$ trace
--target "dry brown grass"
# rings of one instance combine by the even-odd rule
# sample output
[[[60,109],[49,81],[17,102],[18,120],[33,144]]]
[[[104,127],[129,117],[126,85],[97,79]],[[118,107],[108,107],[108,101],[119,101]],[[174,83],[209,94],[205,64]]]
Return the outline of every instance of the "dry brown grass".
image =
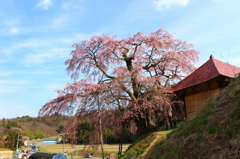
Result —
[[[51,145],[39,145],[41,148],[50,153],[59,153],[63,152],[63,145],[61,144],[55,144]],[[84,149],[84,145],[77,145],[73,146],[70,144],[64,144],[64,152],[66,152],[70,153],[76,151],[80,151]],[[118,151],[118,144],[105,144],[104,147],[104,151],[112,152],[113,153],[117,153]],[[13,151],[10,151],[7,149],[0,148],[0,158],[2,158],[11,159]],[[123,151],[125,151],[129,146],[129,144],[124,144],[123,147]],[[88,148],[87,146],[86,149]]]
[[[147,149],[143,154],[142,156],[145,156],[148,152],[156,143],[161,141],[165,139],[167,135],[168,134],[172,131],[160,131],[162,132],[157,132],[156,135],[155,139],[153,140]]]
[[[12,155],[13,151],[5,150],[0,149],[0,158],[2,158],[11,159],[12,157]]]
[[[188,119],[179,125],[178,126],[173,133],[169,134],[166,140],[162,142],[159,142],[150,150],[146,159],[150,158],[153,159],[169,159],[167,158],[176,159],[220,159],[238,159],[240,156],[240,99],[240,76],[235,81],[221,91],[220,94],[210,99],[207,103],[203,105],[200,109],[193,117]]]
[[[48,152],[53,153],[59,153],[63,152],[63,145],[61,144],[57,144],[55,145],[40,145],[40,147]],[[66,152],[70,153],[74,151],[84,150],[82,149],[84,149],[84,145],[76,145],[72,146],[71,144],[64,144],[64,152],[68,151]],[[118,144],[105,144],[104,147],[104,151],[114,152],[118,152]],[[129,146],[129,144],[124,144],[123,147],[123,151],[125,151]],[[86,149],[88,148],[87,146]]]

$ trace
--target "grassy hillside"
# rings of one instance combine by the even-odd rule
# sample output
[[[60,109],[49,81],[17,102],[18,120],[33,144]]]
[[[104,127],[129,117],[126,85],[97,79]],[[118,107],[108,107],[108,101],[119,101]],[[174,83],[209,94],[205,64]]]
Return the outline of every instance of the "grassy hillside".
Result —
[[[19,117],[10,119],[1,119],[0,122],[0,134],[4,134],[4,131],[5,129],[3,125],[3,120],[4,120],[6,125],[8,121],[17,123],[17,125],[20,125],[22,130],[24,131],[25,130],[30,129],[30,131],[34,131],[43,132],[45,135],[45,137],[55,136],[58,135],[57,129],[58,129],[60,125],[63,125],[65,128],[65,126],[69,120],[69,118],[67,117],[61,117],[50,120],[49,120],[46,118],[42,117],[38,118],[26,116],[22,116],[24,117]]]
[[[166,138],[167,134],[168,134],[173,130],[168,130],[170,131],[166,131],[156,132],[141,136],[141,137],[132,144],[129,147],[124,153],[124,155],[119,158],[123,159],[139,159],[146,155],[151,148],[158,142],[164,140]]]
[[[212,98],[204,105],[201,108],[196,114],[195,116],[179,125],[177,129],[170,134],[167,140],[157,143],[155,146],[145,157],[146,158],[158,159],[163,158],[175,158],[179,159],[196,158],[215,158],[236,158],[240,157],[240,78],[237,78],[227,87],[218,95]]]
[[[161,141],[160,140],[152,147],[150,149],[146,155],[140,154],[138,156],[134,155],[130,156],[126,153],[122,158],[126,155],[128,155],[128,158],[159,159],[227,159],[238,159],[240,156],[240,78],[238,78],[233,80],[229,86],[225,88],[220,94],[208,100],[192,118],[188,119],[177,126],[178,127],[168,134],[166,139]]]

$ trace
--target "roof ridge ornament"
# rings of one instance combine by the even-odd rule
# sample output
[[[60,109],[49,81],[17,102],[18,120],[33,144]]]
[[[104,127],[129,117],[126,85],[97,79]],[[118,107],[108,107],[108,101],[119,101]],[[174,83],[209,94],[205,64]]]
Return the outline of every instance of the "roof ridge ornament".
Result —
[[[210,55],[210,59],[214,59],[214,56]]]

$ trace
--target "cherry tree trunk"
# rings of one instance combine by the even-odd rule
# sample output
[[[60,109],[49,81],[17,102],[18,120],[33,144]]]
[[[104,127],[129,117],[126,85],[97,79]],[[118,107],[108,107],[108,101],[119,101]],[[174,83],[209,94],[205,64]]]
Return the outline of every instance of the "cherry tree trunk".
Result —
[[[124,135],[125,128],[125,124],[123,121],[121,125],[120,139],[119,145],[118,156],[121,156],[122,152],[122,148]]]
[[[104,159],[104,154],[103,141],[103,137],[102,124],[102,120],[101,107],[99,99],[99,97],[97,98],[98,102],[97,100],[98,106],[98,121],[99,125],[100,139],[101,148],[102,154],[102,159]]]
[[[154,131],[156,131],[156,120],[155,111],[153,110],[147,109],[145,113],[145,118],[141,118],[139,119],[135,118],[136,125],[137,129],[137,133],[135,133],[139,136],[146,133]]]

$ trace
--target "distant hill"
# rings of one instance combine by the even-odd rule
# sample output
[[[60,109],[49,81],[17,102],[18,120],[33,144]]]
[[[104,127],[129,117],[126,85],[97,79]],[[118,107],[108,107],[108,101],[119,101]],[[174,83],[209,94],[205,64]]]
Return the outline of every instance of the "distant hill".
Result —
[[[21,128],[23,131],[27,129],[35,130],[41,132],[45,133],[45,137],[49,137],[58,135],[59,134],[57,131],[61,125],[64,127],[65,127],[70,118],[66,116],[59,116],[55,118],[51,119],[51,120],[45,117],[36,117],[22,116],[24,117],[20,117],[9,119],[1,119],[0,122],[0,134],[4,134],[4,131],[5,129],[3,125],[5,121],[5,125],[8,121],[12,122],[16,122],[19,126],[20,124]]]
[[[156,133],[146,137],[146,138],[141,140],[141,142],[137,142],[128,149],[121,158],[122,159],[126,158],[157,159],[228,159],[236,159],[240,158],[240,77],[233,80],[230,85],[223,89],[220,94],[214,97],[209,99],[192,118],[190,118],[178,125],[176,129],[175,129],[166,136],[167,138],[162,137],[156,142],[157,137]],[[150,138],[154,144],[153,146],[147,142]],[[149,136],[156,136],[155,139]],[[144,148],[144,151],[139,151],[139,150]],[[148,143],[146,148],[143,147]]]

